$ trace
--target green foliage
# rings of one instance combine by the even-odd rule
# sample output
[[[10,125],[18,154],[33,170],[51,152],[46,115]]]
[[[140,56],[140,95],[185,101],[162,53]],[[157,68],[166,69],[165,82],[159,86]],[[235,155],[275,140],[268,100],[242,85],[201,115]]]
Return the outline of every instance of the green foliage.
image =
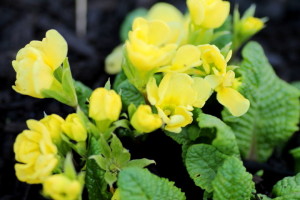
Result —
[[[243,80],[240,91],[251,103],[249,111],[244,115],[240,117],[231,116],[227,110],[223,111],[223,119],[233,130],[236,135],[238,143],[242,156],[248,159],[256,160],[262,162],[267,160],[272,153],[274,148],[285,143],[296,130],[298,130],[297,124],[299,119],[299,91],[277,77],[264,54],[263,50],[259,44],[254,42],[251,42],[244,48],[242,53],[244,60],[239,71],[241,73]]]
[[[81,110],[83,110],[86,115],[88,113],[88,109],[87,102],[92,92],[92,90],[88,87],[82,83],[78,81],[75,81],[75,88],[77,96],[79,107],[80,105]]]
[[[274,199],[277,200],[296,200],[300,199],[300,174],[299,172],[296,176],[292,177],[287,177],[276,183],[274,187],[273,188],[273,193],[277,198]]]
[[[228,200],[230,199],[235,200],[250,200],[254,189],[254,184],[252,181],[252,175],[248,173],[240,160],[235,157],[228,157],[225,161],[221,167],[219,168],[215,178],[212,183],[213,189],[213,200]]]
[[[117,176],[119,171],[124,168],[129,166],[132,167],[140,167],[142,168],[150,164],[156,163],[152,160],[144,159],[129,160],[131,156],[127,149],[124,148],[121,142],[115,134],[111,139],[110,144],[102,137],[101,136],[99,141],[100,149],[100,153],[94,155],[89,158],[91,158],[95,160],[99,167],[106,171],[104,177],[107,183],[112,187],[112,186],[117,180]]]
[[[99,167],[95,161],[95,160],[91,159],[87,159],[86,166],[86,173],[85,182],[88,192],[89,196],[89,200],[107,200],[111,198],[110,194],[107,190],[107,184],[104,178],[105,171]],[[97,140],[93,137],[91,137],[90,140],[90,144],[88,154],[89,156],[94,155],[100,154],[101,151],[100,146]]]
[[[119,84],[119,85],[117,88],[117,92],[121,93],[119,94],[121,95],[123,108],[126,108],[132,103],[137,106],[141,104],[145,104],[145,101],[143,95],[127,80],[126,80]]]
[[[152,174],[146,169],[134,168],[126,168],[120,172],[118,179],[118,187],[120,191],[120,199],[125,200],[182,200],[186,199],[184,194],[176,187],[175,187],[173,182],[171,182],[164,178],[161,178]]]
[[[187,170],[191,178],[194,180],[195,184],[210,193],[213,191],[212,182],[214,179],[217,173],[218,168],[222,165],[224,161],[228,156],[219,152],[216,148],[211,145],[203,144],[195,144],[197,145],[192,145],[188,150],[186,156],[186,164]]]

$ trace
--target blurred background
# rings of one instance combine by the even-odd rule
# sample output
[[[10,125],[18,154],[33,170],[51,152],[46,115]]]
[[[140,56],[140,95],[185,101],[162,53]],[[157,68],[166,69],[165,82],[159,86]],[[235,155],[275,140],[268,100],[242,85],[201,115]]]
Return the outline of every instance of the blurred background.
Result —
[[[41,186],[30,186],[17,180],[14,173],[14,161],[13,144],[16,136],[26,128],[26,119],[41,119],[45,113],[50,114],[55,113],[64,117],[73,110],[51,99],[35,99],[31,97],[21,95],[13,91],[11,87],[15,80],[15,74],[11,64],[19,50],[32,40],[41,40],[48,29],[57,29],[67,41],[69,46],[68,56],[74,78],[93,88],[103,86],[109,76],[104,73],[104,58],[120,43],[119,34],[119,28],[127,13],[138,7],[148,8],[158,1],[154,0],[88,0],[84,1],[78,0],[0,0],[0,7],[0,196],[0,200],[19,199],[43,199],[39,194]],[[288,82],[300,80],[300,0],[232,0],[232,9],[234,4],[238,4],[241,13],[253,3],[257,5],[256,17],[268,17],[269,19],[265,28],[253,38],[262,44],[270,61],[278,75]],[[184,12],[186,9],[185,0],[169,0],[164,2],[171,3]],[[85,6],[88,11],[85,16]],[[188,199],[193,199],[191,193]],[[167,177],[174,181],[171,177]]]

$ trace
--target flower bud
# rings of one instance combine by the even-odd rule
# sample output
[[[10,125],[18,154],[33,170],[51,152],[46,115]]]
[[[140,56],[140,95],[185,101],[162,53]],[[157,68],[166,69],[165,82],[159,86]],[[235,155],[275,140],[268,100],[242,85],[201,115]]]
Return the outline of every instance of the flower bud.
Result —
[[[242,35],[246,35],[250,37],[259,31],[264,27],[264,23],[261,19],[254,17],[250,16],[252,17],[248,17],[242,20],[241,19],[240,31]]]
[[[61,127],[64,122],[64,119],[59,116],[60,115],[53,114],[52,115],[48,115],[41,120],[39,121],[42,123],[46,126],[49,131],[52,140],[55,144],[59,144],[61,141],[62,127]]]
[[[158,114],[153,114],[149,105],[140,105],[137,109],[135,113],[133,115],[131,121],[130,121],[133,127],[139,132],[144,133],[148,133],[153,131],[157,129],[162,126],[162,121]]]
[[[50,197],[55,200],[77,200],[81,194],[82,187],[79,181],[77,180],[72,180],[70,179],[66,176],[62,174],[57,174],[49,177],[43,182],[43,193],[46,197]]]
[[[74,113],[67,116],[65,123],[63,123],[62,128],[64,133],[70,138],[78,142],[85,141],[87,137],[87,131],[82,121],[78,115],[79,114]]]
[[[107,129],[110,125],[114,121],[118,120],[121,110],[122,106],[121,97],[113,90],[108,90],[104,88],[99,88],[95,90],[94,90],[92,94],[91,93],[89,108],[89,117],[90,117],[95,120],[99,129],[103,131]]]

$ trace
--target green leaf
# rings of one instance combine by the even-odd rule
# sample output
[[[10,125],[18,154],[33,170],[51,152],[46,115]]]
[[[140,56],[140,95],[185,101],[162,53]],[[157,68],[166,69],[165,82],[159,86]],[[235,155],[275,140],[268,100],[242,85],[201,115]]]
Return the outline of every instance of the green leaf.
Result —
[[[87,115],[88,113],[88,105],[85,103],[87,103],[90,96],[92,92],[92,90],[88,87],[82,83],[78,81],[74,81],[76,93],[77,95],[78,103],[82,111]]]
[[[111,198],[111,194],[107,191],[107,184],[104,178],[105,171],[101,169],[93,159],[87,159],[86,166],[86,175],[85,182],[89,196],[89,200],[107,200]],[[90,140],[88,153],[88,157],[93,155],[97,155],[101,153],[100,145],[94,137],[91,137]]]
[[[216,148],[211,145],[205,144],[195,144],[197,145],[192,145],[188,150],[186,155],[186,159],[185,163],[186,163],[187,170],[191,178],[194,180],[195,184],[210,193],[214,190],[213,189],[212,184],[211,184],[215,177],[218,169],[222,165],[224,161],[228,156],[219,152]]]
[[[131,160],[123,167],[134,167],[143,168],[151,164],[155,164],[156,162],[153,160],[151,160],[143,158],[144,159],[137,159]]]
[[[126,168],[120,172],[118,179],[118,187],[120,191],[120,199],[125,200],[186,200],[185,195],[176,187],[175,187],[173,182],[171,182],[164,178],[161,178],[152,174],[146,169],[134,168]]]
[[[284,144],[298,128],[297,126],[299,119],[300,110],[299,101],[299,91],[277,77],[264,54],[262,47],[257,42],[250,42],[243,50],[242,54],[244,59],[239,70],[242,76],[242,84],[239,91],[251,102],[250,108],[247,113],[240,117],[234,117],[226,110],[222,112],[223,119],[233,130],[236,135],[238,144],[243,157],[245,158],[262,162],[266,161],[272,153],[274,148]]]
[[[294,165],[295,165],[294,167],[296,172],[300,172],[300,147],[296,147],[298,148],[295,148],[289,151],[289,153],[293,156],[294,160]]]
[[[145,101],[143,96],[128,80],[124,80],[117,88],[117,90],[121,95],[122,102],[123,108],[127,110],[127,107],[132,103],[136,106],[138,107],[138,105],[143,104],[145,104]]]
[[[117,74],[114,80],[113,85],[113,89],[117,91],[118,86],[124,81],[127,79],[127,78],[123,70],[121,72]]]
[[[218,118],[208,114],[200,113],[197,119],[201,132],[200,136],[201,135],[205,136],[206,134],[208,137],[215,134],[215,138],[212,140],[211,144],[218,150],[222,153],[228,155],[234,155],[238,157],[240,156],[235,136],[231,128]]]
[[[71,71],[70,66],[68,60],[68,58],[66,58],[63,63],[62,77],[61,80],[62,85],[65,95],[68,97],[69,105],[73,106],[77,106],[78,102],[77,103],[77,98],[75,89],[74,82]]]
[[[294,81],[296,82],[292,82],[291,85],[295,87],[299,90],[300,90],[300,81]]]
[[[131,30],[132,24],[135,18],[140,17],[146,16],[148,11],[146,9],[142,8],[138,8],[130,12],[126,17],[121,26],[120,31],[120,37],[123,42],[127,39],[128,33]]]
[[[300,173],[299,173],[295,176],[291,177],[287,177],[277,182],[273,188],[273,193],[277,198],[274,199],[279,200],[299,200],[300,198]]]
[[[226,159],[222,166],[219,168],[216,176],[212,183],[213,189],[213,200],[228,200],[230,199],[235,200],[250,200],[254,189],[254,183],[252,180],[252,175],[248,173],[244,167],[242,162],[237,158],[232,156]]]

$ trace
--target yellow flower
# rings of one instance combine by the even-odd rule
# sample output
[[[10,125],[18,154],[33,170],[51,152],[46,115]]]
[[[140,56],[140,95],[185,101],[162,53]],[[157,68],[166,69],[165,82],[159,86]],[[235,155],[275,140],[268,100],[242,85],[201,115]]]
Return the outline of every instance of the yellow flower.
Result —
[[[171,65],[164,67],[161,68],[160,71],[165,72],[184,72],[188,73],[191,68],[198,66],[200,66],[202,62],[201,62],[200,58],[201,54],[200,50],[196,46],[190,45],[186,45],[182,46],[177,50],[175,55],[172,61]]]
[[[78,142],[83,141],[85,141],[87,137],[87,131],[82,121],[78,115],[79,114],[74,113],[69,115],[68,115],[65,122],[62,126],[62,128],[65,134],[70,138]]]
[[[247,99],[236,90],[233,88],[235,85],[235,73],[231,70],[226,73],[227,74],[209,75],[204,78],[206,79],[217,92],[217,99],[221,104],[227,108],[232,115],[236,116],[240,116],[246,113],[250,107],[250,103],[248,99]]]
[[[16,174],[18,179],[21,181],[33,184],[37,183],[41,183],[46,177],[50,175],[57,164],[58,160],[56,156],[57,152],[57,148],[52,142],[49,131],[46,126],[42,123],[38,121],[32,120],[28,120],[27,123],[29,130],[25,130],[17,136],[14,146],[15,158],[19,163],[15,165]]]
[[[49,131],[52,140],[55,144],[59,144],[61,140],[62,128],[63,127],[61,127],[64,122],[64,119],[59,116],[60,115],[53,114],[52,115],[48,115],[39,121],[42,123],[46,126]]]
[[[135,113],[133,115],[130,122],[131,122],[132,125],[138,132],[143,133],[148,133],[153,131],[157,129],[162,126],[162,121],[158,114],[154,114],[152,113],[151,108],[149,105],[140,105],[137,109]]]
[[[242,35],[252,36],[253,35],[259,31],[264,27],[264,23],[261,19],[254,17],[251,16],[241,20],[240,23],[240,31]]]
[[[115,74],[119,73],[122,69],[122,62],[124,58],[123,57],[123,45],[118,45],[120,46],[115,47],[111,53],[106,57],[105,62],[105,71],[109,74]]]
[[[187,4],[192,22],[196,25],[205,28],[217,28],[221,26],[229,15],[230,8],[230,4],[228,1],[216,0],[187,0]]]
[[[79,181],[77,180],[72,180],[62,174],[57,174],[49,177],[43,182],[43,193],[46,197],[50,197],[55,200],[78,200],[81,194],[82,187]]]
[[[164,22],[168,25],[171,30],[169,38],[169,42],[171,43],[175,43],[180,44],[183,40],[186,34],[186,30],[184,28],[184,24],[185,20],[183,15],[177,8],[170,4],[162,2],[160,2],[153,5],[148,12],[147,17],[148,20],[160,20]]]
[[[215,73],[217,73],[215,72],[223,74],[226,72],[227,62],[230,58],[231,57],[231,53],[230,51],[225,59],[223,55],[222,55],[219,49],[214,45],[210,45],[206,44],[208,45],[202,45],[198,46],[201,52],[201,59],[203,63],[202,67],[204,68],[201,71],[201,75],[205,75]]]
[[[46,37],[41,41],[32,41],[18,52],[16,58],[12,63],[13,67],[17,74],[17,79],[13,88],[16,91],[20,93],[38,98],[45,98],[41,93],[43,89],[49,89],[55,79],[53,75],[54,70],[58,68],[62,63],[66,57],[67,53],[67,44],[63,37],[55,30],[50,30],[46,33]]]
[[[181,73],[167,73],[161,81],[158,87],[154,78],[151,79],[147,85],[147,91],[148,99],[151,104],[156,106],[158,113],[163,120],[164,123],[166,124],[165,129],[169,131],[179,133],[182,127],[184,127],[193,121],[192,114],[193,106],[199,108],[203,107],[206,101],[209,97],[211,93],[211,88],[208,82],[201,78],[191,78],[189,75]]]
[[[96,88],[91,95],[89,103],[89,117],[90,117],[95,120],[100,130],[103,131],[107,129],[110,125],[114,121],[118,120],[121,110],[122,106],[121,97],[113,90],[108,90],[104,88]]]
[[[136,18],[133,23],[133,27],[131,32],[129,32],[129,39],[126,43],[126,48],[129,59],[133,65],[136,69],[142,72],[146,72],[154,70],[161,66],[166,65],[171,61],[171,58],[177,46],[174,44],[170,44],[170,37],[171,31],[167,24],[162,21],[158,20],[148,20],[141,18]]]

